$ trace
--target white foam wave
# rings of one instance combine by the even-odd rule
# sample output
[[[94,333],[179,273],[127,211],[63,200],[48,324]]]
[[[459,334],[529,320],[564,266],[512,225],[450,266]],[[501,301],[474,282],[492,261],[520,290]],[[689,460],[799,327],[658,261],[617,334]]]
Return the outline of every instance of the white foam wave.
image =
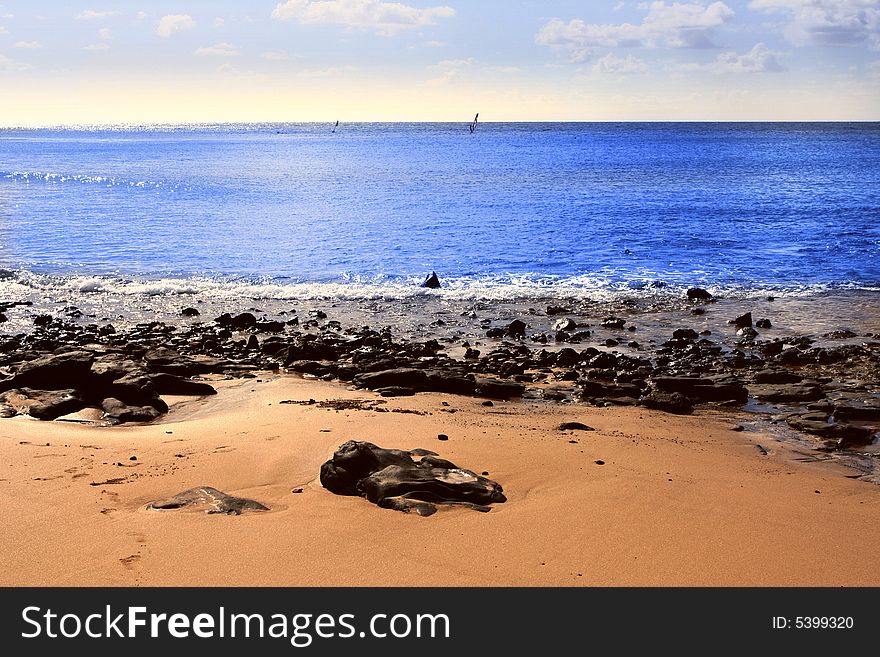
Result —
[[[112,276],[68,275],[63,276],[6,270],[0,278],[0,296],[7,298],[37,295],[53,296],[98,295],[151,298],[164,297],[204,297],[219,301],[243,299],[288,301],[323,299],[356,300],[387,300],[437,297],[455,301],[521,301],[531,299],[566,298],[606,302],[623,298],[662,299],[681,298],[688,286],[675,284],[659,284],[648,279],[623,282],[596,275],[557,277],[530,275],[444,279],[442,288],[436,290],[421,288],[419,278],[375,279],[354,278],[333,282],[299,282],[271,280],[249,280],[202,277],[170,277],[154,279]],[[880,291],[880,287],[854,284],[850,284],[789,286],[762,284],[704,286],[717,296],[732,298],[750,298],[772,295],[784,298],[808,297],[836,291]]]

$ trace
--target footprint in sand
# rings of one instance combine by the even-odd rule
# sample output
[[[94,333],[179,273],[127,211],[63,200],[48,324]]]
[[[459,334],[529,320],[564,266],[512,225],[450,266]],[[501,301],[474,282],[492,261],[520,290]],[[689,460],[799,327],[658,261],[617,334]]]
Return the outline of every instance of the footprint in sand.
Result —
[[[126,569],[132,570],[136,564],[140,561],[141,557],[139,554],[133,554],[119,559],[119,560]]]

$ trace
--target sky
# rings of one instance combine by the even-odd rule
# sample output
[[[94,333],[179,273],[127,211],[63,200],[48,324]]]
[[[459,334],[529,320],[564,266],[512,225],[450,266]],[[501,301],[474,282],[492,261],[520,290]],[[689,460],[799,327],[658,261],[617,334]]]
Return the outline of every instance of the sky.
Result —
[[[259,0],[161,0],[79,1],[0,0],[0,126],[268,121],[468,121],[477,111],[485,121],[623,121],[880,120],[880,0],[698,0],[637,2],[622,0]]]

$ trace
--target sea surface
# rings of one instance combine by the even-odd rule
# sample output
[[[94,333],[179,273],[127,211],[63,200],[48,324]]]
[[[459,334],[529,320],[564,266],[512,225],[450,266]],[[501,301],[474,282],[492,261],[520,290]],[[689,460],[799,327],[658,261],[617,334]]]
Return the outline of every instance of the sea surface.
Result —
[[[769,124],[484,123],[473,134],[462,124],[341,124],[296,124],[0,130],[0,297],[15,295],[18,287],[91,293],[250,295],[290,299],[319,296],[390,297],[422,293],[417,285],[433,270],[445,284],[442,294],[474,299],[673,291],[696,284],[732,294],[797,294],[836,289],[880,290],[880,123]]]

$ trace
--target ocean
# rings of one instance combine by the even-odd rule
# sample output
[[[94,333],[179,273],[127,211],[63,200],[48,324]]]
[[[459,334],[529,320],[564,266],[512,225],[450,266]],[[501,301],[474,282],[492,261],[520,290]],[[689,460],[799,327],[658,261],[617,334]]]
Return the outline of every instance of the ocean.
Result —
[[[222,125],[0,130],[0,264],[3,274],[0,296],[15,296],[18,287],[91,293],[107,291],[149,295],[203,293],[292,298],[322,296],[403,296],[422,293],[417,285],[433,270],[445,284],[440,293],[471,299],[566,295],[603,295],[702,286],[734,294],[880,288],[880,123],[765,124],[656,123],[483,123],[473,135],[463,124],[343,124],[333,133],[331,124]]]

